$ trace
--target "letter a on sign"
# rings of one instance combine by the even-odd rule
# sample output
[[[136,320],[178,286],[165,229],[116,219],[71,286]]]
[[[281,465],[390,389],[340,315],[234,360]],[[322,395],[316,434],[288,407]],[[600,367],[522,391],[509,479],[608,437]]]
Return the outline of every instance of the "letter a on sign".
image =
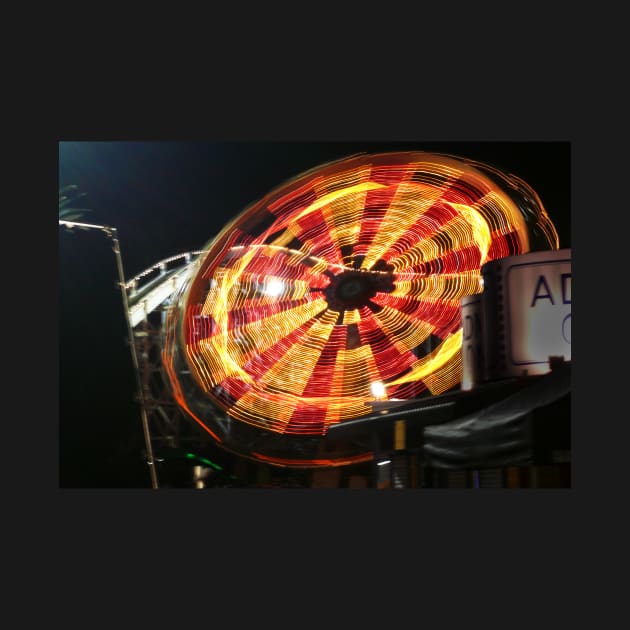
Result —
[[[552,295],[544,275],[540,275],[538,281],[536,285],[535,293],[530,307],[534,307],[537,300],[540,299],[544,299],[548,298],[551,302],[552,305],[555,305]],[[540,293],[541,287],[545,287],[546,293]]]

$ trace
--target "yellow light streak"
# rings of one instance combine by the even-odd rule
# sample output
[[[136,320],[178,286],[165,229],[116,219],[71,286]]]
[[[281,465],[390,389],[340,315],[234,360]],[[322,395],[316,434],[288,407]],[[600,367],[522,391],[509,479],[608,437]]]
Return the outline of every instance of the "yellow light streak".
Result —
[[[307,207],[298,215],[293,219],[293,224],[305,216],[327,205],[348,195],[359,193],[363,193],[372,190],[380,189],[385,187],[385,185],[369,181],[368,182],[364,182],[328,193],[315,201]]]
[[[302,395],[305,387],[313,372],[320,355],[330,336],[339,313],[332,311],[328,311],[308,330],[304,338],[290,347],[288,351],[271,367],[260,381],[260,385],[275,391],[287,392],[298,396]]]
[[[395,243],[435,202],[441,195],[443,191],[433,189],[425,185],[411,182],[403,182],[398,185],[396,194],[390,203],[379,230],[366,254],[365,258],[361,266],[364,269],[370,269],[373,265],[391,245]]]
[[[452,359],[457,357],[461,352],[462,329],[460,328],[456,333],[449,335],[435,351],[417,361],[412,367],[411,371],[403,376],[388,383],[388,388],[393,386],[424,379],[429,375],[445,365]]]

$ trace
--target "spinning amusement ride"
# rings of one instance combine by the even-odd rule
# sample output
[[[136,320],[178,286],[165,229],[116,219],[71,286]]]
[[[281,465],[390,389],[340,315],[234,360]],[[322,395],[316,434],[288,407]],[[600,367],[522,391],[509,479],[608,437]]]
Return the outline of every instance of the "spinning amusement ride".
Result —
[[[486,164],[454,156],[421,152],[359,154],[314,168],[281,185],[244,210],[202,248],[161,261],[127,282],[120,274],[138,384],[149,464],[153,465],[153,446],[206,440],[240,457],[277,466],[303,468],[335,467],[372,460],[373,452],[365,441],[332,438],[330,427],[365,417],[386,401],[424,399],[459,387],[462,377],[461,298],[483,291],[482,265],[495,259],[559,247],[558,235],[537,194],[523,180]]]

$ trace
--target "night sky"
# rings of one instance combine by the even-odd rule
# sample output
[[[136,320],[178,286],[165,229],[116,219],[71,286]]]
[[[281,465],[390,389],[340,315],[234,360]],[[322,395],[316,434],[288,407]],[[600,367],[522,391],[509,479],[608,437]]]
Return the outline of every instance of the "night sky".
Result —
[[[201,247],[231,219],[276,186],[317,165],[357,153],[408,150],[436,151],[484,161],[520,177],[536,190],[559,232],[561,248],[570,248],[570,143],[525,142],[443,143],[369,143],[233,142],[229,143],[151,142],[60,142],[59,146],[59,187],[74,184],[86,195],[76,205],[91,210],[80,221],[117,227],[126,279],[164,258]],[[94,488],[150,488],[148,469],[142,458],[144,446],[138,405],[134,402],[135,384],[111,240],[99,231],[71,231],[59,226],[59,487]]]

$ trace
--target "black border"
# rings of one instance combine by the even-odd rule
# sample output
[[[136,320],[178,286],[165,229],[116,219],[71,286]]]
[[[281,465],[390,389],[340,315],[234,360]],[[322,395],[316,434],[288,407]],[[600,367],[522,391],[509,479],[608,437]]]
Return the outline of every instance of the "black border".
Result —
[[[626,165],[611,102],[583,83],[570,59],[573,49],[552,32],[557,16],[545,16],[542,30],[529,23],[530,33],[512,30],[500,39],[510,52],[522,51],[515,61],[501,49],[487,50],[488,59],[466,60],[476,83],[431,85],[432,100],[417,87],[408,93],[391,90],[398,77],[423,77],[422,67],[394,67],[380,95],[366,72],[365,83],[338,73],[336,82],[328,77],[326,98],[318,97],[312,81],[296,81],[292,91],[286,89],[286,76],[309,77],[310,67],[295,75],[275,65],[255,77],[231,67],[212,79],[212,94],[203,100],[163,79],[146,92],[121,85],[105,104],[98,71],[94,85],[82,85],[80,103],[67,108],[36,141],[43,150],[34,157],[29,146],[28,182],[42,182],[27,190],[45,229],[31,234],[37,254],[26,257],[18,244],[14,255],[38,281],[39,300],[54,307],[57,301],[54,265],[41,267],[42,259],[55,260],[56,219],[50,210],[57,184],[55,169],[57,140],[90,139],[342,139],[438,141],[569,140],[572,144],[572,251],[578,290],[573,379],[573,489],[561,491],[417,492],[352,493],[297,491],[182,492],[58,490],[56,478],[57,349],[53,314],[50,335],[42,333],[38,349],[50,378],[37,385],[45,390],[33,396],[33,384],[23,377],[15,417],[20,422],[24,400],[29,404],[20,439],[36,453],[34,465],[24,463],[19,452],[13,469],[28,524],[46,529],[44,536],[22,539],[32,558],[40,552],[60,597],[72,596],[71,605],[83,610],[88,595],[116,582],[118,600],[143,612],[159,610],[154,581],[157,572],[170,596],[182,591],[182,603],[200,595],[206,610],[216,598],[216,584],[224,592],[263,581],[284,586],[301,569],[327,579],[331,562],[372,579],[359,593],[371,609],[373,588],[388,610],[382,617],[389,619],[422,599],[410,578],[398,577],[399,569],[426,576],[452,600],[451,585],[515,603],[519,618],[567,620],[574,612],[594,545],[599,545],[607,519],[604,509],[616,480],[610,441],[619,441],[618,393],[626,387],[626,369],[614,370],[620,352],[600,340],[607,333],[597,315],[619,292],[618,277],[608,270],[623,263],[605,238],[591,239],[591,230],[605,222],[599,212],[610,212],[610,227],[617,229],[620,189],[613,182],[626,180]],[[25,307],[20,313],[25,326],[41,326],[40,315]],[[479,601],[464,597],[459,613],[466,618]],[[32,287],[22,287],[14,299],[32,304]],[[626,336],[623,314],[613,317],[617,335]],[[28,373],[30,360],[16,360],[15,372]],[[344,579],[345,596],[357,591],[354,579]],[[156,106],[166,86],[172,97],[160,108]],[[480,71],[494,61],[503,66],[485,75]],[[60,563],[73,577],[57,579]],[[24,358],[24,350],[15,339],[14,356]],[[591,275],[596,274],[597,291],[594,298]],[[235,593],[233,603],[243,603],[243,594]],[[604,405],[610,422],[600,422]],[[195,585],[195,575],[204,578],[202,587]],[[133,592],[120,600],[120,588]],[[183,564],[190,572],[180,581]],[[327,65],[321,58],[312,69]],[[258,616],[262,610],[247,602]]]

